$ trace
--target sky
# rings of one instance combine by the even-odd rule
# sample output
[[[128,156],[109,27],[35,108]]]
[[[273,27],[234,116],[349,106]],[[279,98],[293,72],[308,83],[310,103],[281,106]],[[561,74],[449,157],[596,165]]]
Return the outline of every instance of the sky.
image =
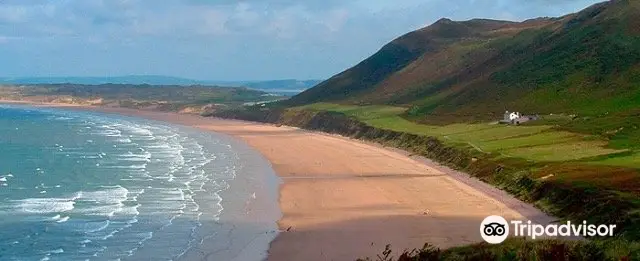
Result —
[[[518,21],[541,16],[559,16],[580,10],[599,1],[595,0],[248,0],[244,1],[222,0],[0,0],[0,77],[112,76],[133,75],[163,75],[205,80],[325,79],[352,66],[379,50],[383,45],[403,34],[428,25],[443,17],[458,20],[477,18],[488,18]]]

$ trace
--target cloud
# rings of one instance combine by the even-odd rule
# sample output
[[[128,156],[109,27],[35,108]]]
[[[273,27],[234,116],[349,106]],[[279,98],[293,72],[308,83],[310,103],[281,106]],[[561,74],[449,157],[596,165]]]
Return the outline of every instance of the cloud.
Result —
[[[320,35],[341,31],[349,20],[371,21],[378,22],[376,16],[397,16],[386,22],[392,23],[408,19],[423,20],[422,24],[429,20],[435,20],[442,16],[455,16],[468,18],[479,16],[523,18],[527,10],[538,10],[542,12],[577,3],[594,2],[584,0],[560,1],[540,0],[528,1],[500,0],[492,1],[470,0],[406,0],[401,3],[384,0],[359,0],[349,1],[327,0],[247,0],[243,1],[221,0],[216,1],[198,0],[66,0],[62,1],[6,0],[0,7],[0,26],[11,25],[17,29],[13,34],[21,33],[33,36],[39,35],[44,37],[59,36],[94,36],[98,34],[108,35],[184,37],[190,35],[261,34],[278,32],[274,36],[295,35],[301,31],[315,31]],[[0,33],[7,33],[7,28],[0,28]],[[413,13],[409,16],[404,14]]]
[[[79,72],[94,75],[109,74],[168,74],[198,78],[222,79],[229,77],[237,79],[276,78],[309,78],[326,77],[356,63],[379,49],[383,44],[407,32],[429,24],[442,17],[461,20],[477,17],[520,20],[541,16],[556,16],[579,10],[599,0],[406,0],[400,1],[378,0],[171,0],[3,0],[0,4],[0,56],[15,61],[12,65],[0,66],[0,70],[6,74],[25,75],[56,74],[75,75]]]
[[[20,23],[26,21],[28,15],[28,11],[27,7],[14,5],[6,5],[4,6],[0,6],[0,23],[5,24],[11,24]]]

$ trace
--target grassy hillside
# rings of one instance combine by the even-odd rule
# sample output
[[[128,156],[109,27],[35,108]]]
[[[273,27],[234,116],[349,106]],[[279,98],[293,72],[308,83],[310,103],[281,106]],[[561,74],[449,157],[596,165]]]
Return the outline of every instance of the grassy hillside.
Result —
[[[431,259],[429,253],[410,255],[398,260],[584,260],[613,260],[638,257],[637,243],[640,238],[640,93],[640,0],[615,0],[595,5],[578,13],[556,18],[531,19],[520,23],[479,19],[459,22],[443,19],[430,26],[405,35],[384,46],[379,52],[355,66],[280,104],[219,113],[217,116],[284,124],[372,141],[404,149],[465,172],[514,195],[561,219],[619,225],[618,237],[632,242],[618,242],[608,246],[578,245],[538,242],[524,244],[513,242],[495,247],[483,245],[444,251]],[[541,119],[516,126],[494,124],[502,118],[505,110],[541,115]],[[611,255],[613,250],[634,246],[633,254]],[[471,251],[480,251],[490,256],[474,255]]]
[[[616,0],[594,5],[580,12],[557,18],[532,19],[519,23],[478,19],[460,22],[443,19],[430,26],[398,38],[373,56],[352,68],[291,99],[286,105],[291,110],[329,111],[342,113],[375,128],[435,137],[452,147],[468,149],[486,154],[494,160],[516,159],[530,162],[535,165],[527,167],[533,177],[581,182],[636,194],[640,191],[640,16],[640,1]],[[542,114],[542,119],[518,127],[489,124],[501,119],[505,110]],[[406,56],[394,59],[389,50],[401,50]],[[362,75],[379,75],[373,78]]]
[[[519,23],[478,19],[460,22],[443,19],[428,27],[412,32],[393,41],[367,60],[291,99],[289,105],[300,105],[318,102],[329,102],[347,104],[371,104],[390,105],[411,108],[407,116],[419,121],[459,122],[496,119],[507,109],[533,113],[561,113],[593,116],[626,111],[637,107],[640,102],[640,58],[640,1],[618,0],[592,6],[578,13],[558,18],[533,19]]]
[[[465,26],[447,19],[442,19],[431,26],[405,35],[384,46],[379,52],[350,69],[333,77],[298,95],[290,100],[290,104],[299,104],[310,103],[323,100],[343,100],[362,94],[374,87],[379,83],[412,63],[425,54],[438,52],[443,50],[449,45],[467,37],[473,37],[478,36],[478,32],[484,29],[498,27],[511,22],[491,21],[483,21],[474,26]]]

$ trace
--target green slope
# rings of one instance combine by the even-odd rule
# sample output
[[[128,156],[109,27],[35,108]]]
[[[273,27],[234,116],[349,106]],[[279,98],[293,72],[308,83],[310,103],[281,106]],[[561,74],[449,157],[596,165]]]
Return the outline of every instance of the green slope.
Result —
[[[597,4],[578,13],[558,18],[533,19],[519,23],[501,21],[477,20],[459,22],[443,19],[428,27],[412,32],[393,41],[365,61],[292,98],[289,105],[302,105],[317,102],[328,102],[348,104],[384,104],[411,108],[411,119],[428,121],[434,118],[443,118],[450,122],[493,119],[500,117],[505,109],[534,113],[563,113],[590,116],[627,111],[640,105],[640,1],[620,0]]]
[[[361,63],[294,97],[287,102],[264,107],[251,107],[217,116],[289,125],[339,134],[399,148],[436,160],[442,164],[462,170],[560,218],[572,220],[590,220],[597,223],[621,225],[618,237],[633,240],[640,239],[640,114],[640,0],[617,0],[594,5],[578,13],[556,18],[531,19],[520,23],[479,19],[461,22],[444,19],[430,26],[398,38]],[[501,119],[505,110],[540,114],[542,119],[518,126],[491,124]]]

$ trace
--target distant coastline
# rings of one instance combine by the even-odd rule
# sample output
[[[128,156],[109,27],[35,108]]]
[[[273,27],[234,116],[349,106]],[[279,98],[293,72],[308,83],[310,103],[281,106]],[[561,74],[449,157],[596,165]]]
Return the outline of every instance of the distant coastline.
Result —
[[[314,86],[323,81],[321,80],[302,80],[292,79],[272,80],[256,81],[252,80],[248,81],[228,81],[206,80],[197,80],[185,78],[157,75],[133,75],[129,76],[103,77],[0,77],[0,84],[36,85],[41,84],[76,84],[91,85],[114,84],[133,84],[137,85],[142,84],[166,86],[168,85],[187,86],[197,85],[204,86],[243,87],[278,94],[282,94],[291,96],[301,92]]]

